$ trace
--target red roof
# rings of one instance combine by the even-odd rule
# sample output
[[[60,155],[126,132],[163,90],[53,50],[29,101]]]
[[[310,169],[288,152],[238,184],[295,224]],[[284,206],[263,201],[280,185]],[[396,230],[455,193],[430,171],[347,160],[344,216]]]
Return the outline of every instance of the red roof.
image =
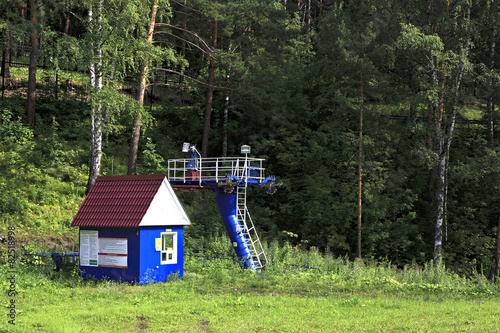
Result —
[[[98,177],[89,192],[78,212],[72,222],[71,226],[90,227],[138,227],[142,219],[150,206],[153,199],[157,193],[166,177],[165,175],[138,175],[136,176],[106,176]]]

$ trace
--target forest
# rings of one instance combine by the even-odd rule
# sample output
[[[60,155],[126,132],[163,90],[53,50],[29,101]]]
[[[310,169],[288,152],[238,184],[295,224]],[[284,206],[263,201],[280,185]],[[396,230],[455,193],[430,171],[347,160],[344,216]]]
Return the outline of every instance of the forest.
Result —
[[[500,161],[498,123],[500,14],[498,0],[169,0],[7,0],[0,3],[0,43],[2,50],[0,121],[0,233],[6,235],[8,226],[15,226],[25,251],[40,245],[62,249],[73,247],[79,237],[69,226],[86,193],[98,175],[166,174],[168,159],[183,157],[182,142],[196,143],[203,157],[238,156],[240,145],[251,145],[253,157],[265,158],[266,171],[284,184],[275,195],[269,196],[261,189],[252,189],[247,200],[261,239],[282,241],[304,249],[312,248],[340,257],[386,260],[397,266],[441,260],[453,271],[466,275],[479,273],[498,278],[500,243]],[[191,246],[201,246],[225,232],[211,194],[179,193],[193,224],[186,233]]]

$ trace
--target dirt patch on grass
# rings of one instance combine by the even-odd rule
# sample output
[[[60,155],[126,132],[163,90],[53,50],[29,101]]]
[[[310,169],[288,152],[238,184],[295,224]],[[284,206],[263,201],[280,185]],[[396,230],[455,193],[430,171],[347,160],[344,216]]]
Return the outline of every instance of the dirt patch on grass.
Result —
[[[197,329],[203,332],[212,332],[209,328],[210,321],[206,319],[203,319],[198,321]]]
[[[136,328],[141,331],[141,330],[145,330],[149,327],[146,322],[146,318],[142,316],[137,316],[136,319],[138,324],[137,324]]]
[[[58,237],[53,236],[45,237],[38,235],[32,235],[25,237],[16,237],[15,240],[16,244],[15,246],[18,251],[25,252],[25,251],[30,252],[30,249],[40,252],[71,252],[78,251],[78,238],[76,238],[71,234],[63,234],[62,236]],[[7,235],[0,234],[0,253],[4,253],[8,248],[8,239]],[[0,255],[0,260],[3,258]]]

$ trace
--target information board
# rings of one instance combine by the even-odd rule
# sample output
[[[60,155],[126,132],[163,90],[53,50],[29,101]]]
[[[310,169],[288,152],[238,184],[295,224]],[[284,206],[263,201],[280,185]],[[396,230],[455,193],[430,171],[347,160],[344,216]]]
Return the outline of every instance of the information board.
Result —
[[[127,238],[110,238],[100,237],[99,240],[98,266],[101,267],[127,268],[128,248]]]
[[[98,230],[80,230],[80,249],[79,253],[80,259],[80,266],[98,266],[98,248],[99,244],[98,235]]]
[[[98,238],[98,230],[80,230],[80,266],[106,267],[123,268],[127,268],[128,248],[127,238],[112,238],[104,237]]]

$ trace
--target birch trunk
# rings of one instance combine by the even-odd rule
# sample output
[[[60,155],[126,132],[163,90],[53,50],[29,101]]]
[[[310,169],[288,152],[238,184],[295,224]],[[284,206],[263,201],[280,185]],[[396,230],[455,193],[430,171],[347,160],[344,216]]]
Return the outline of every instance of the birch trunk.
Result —
[[[442,254],[442,235],[444,216],[444,209],[445,195],[444,190],[445,186],[446,160],[446,155],[443,149],[444,143],[444,138],[439,138],[439,156],[436,175],[437,174],[436,202],[436,220],[435,225],[434,248],[434,260],[436,261],[440,259]]]
[[[90,83],[92,96],[91,101],[92,108],[91,113],[91,150],[89,168],[89,177],[87,185],[87,193],[89,192],[100,172],[102,151],[102,124],[103,120],[102,107],[100,101],[94,96],[102,91],[103,84],[102,77],[102,51],[100,43],[100,38],[98,38],[100,44],[96,45],[91,45],[92,49],[95,54],[90,66]],[[102,1],[99,2],[97,24],[97,28],[93,28],[92,26],[94,18],[92,7],[89,11],[89,16],[92,32],[99,34],[101,30]]]
[[[88,192],[98,176],[99,176],[101,164],[102,148],[102,107],[100,103],[93,107],[91,119],[91,154],[90,159],[89,178],[87,186],[87,194]]]
[[[132,139],[130,145],[127,175],[135,175],[136,173],[138,150],[142,122],[141,113],[137,112],[135,120],[135,124]],[[144,104],[144,98],[147,85],[147,77],[149,73],[149,57],[145,57],[140,73],[139,87],[137,99],[142,107]],[[147,43],[152,44],[153,40],[153,36],[157,13],[159,6],[158,7],[159,0],[155,0],[152,6],[151,14],[147,34]]]
[[[439,147],[438,148],[439,156],[437,172],[438,177],[436,195],[436,221],[435,228],[434,251],[434,261],[438,260],[442,258],[443,227],[446,222],[446,214],[447,196],[448,184],[447,180],[448,166],[450,151],[456,119],[458,111],[458,103],[459,91],[464,69],[464,65],[461,65],[456,80],[454,90],[454,100],[450,119],[446,133],[441,132],[441,126],[438,130]]]
[[[443,226],[446,225],[446,216],[447,196],[448,184],[447,180],[450,151],[456,119],[458,112],[458,106],[459,92],[462,78],[465,67],[466,60],[462,59],[454,82],[452,107],[449,121],[446,128],[442,130],[444,121],[440,118],[436,127],[438,144],[438,162],[437,173],[438,177],[436,193],[436,218],[434,244],[434,260],[440,260],[442,257],[443,231]],[[461,51],[463,52],[462,57],[466,57],[467,52],[470,47],[469,35],[464,37],[464,44]],[[470,20],[470,8],[467,8],[463,16],[464,20]],[[447,6],[447,14],[449,14],[448,10]]]
[[[430,129],[434,125],[434,132],[430,131],[427,137],[426,148],[439,153],[439,139],[441,132],[440,124],[437,119],[438,119],[439,102],[437,104],[438,99],[436,93],[437,81],[436,60],[431,57],[429,61],[431,72],[429,80],[429,86],[433,93],[433,99],[429,103],[427,109],[427,122]],[[429,174],[428,197],[429,204],[430,202],[431,204],[436,197],[436,183],[438,175],[437,167],[431,169]]]

